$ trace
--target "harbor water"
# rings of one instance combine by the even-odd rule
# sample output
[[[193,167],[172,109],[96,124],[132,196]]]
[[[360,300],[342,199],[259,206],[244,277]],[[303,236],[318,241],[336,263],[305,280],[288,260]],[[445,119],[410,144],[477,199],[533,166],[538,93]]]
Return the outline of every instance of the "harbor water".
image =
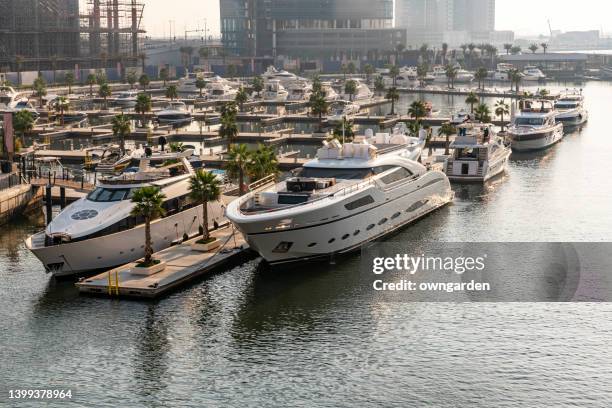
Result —
[[[5,388],[71,388],[77,406],[139,407],[194,406],[369,406],[504,407],[577,406],[605,407],[612,406],[612,304],[602,303],[388,303],[358,287],[359,253],[333,264],[269,271],[258,259],[195,283],[156,302],[124,301],[79,296],[72,283],[52,281],[36,258],[25,249],[23,239],[41,228],[24,219],[0,228],[0,362],[0,383]],[[484,186],[455,186],[455,202],[393,236],[394,241],[500,242],[507,241],[579,242],[612,241],[612,188],[612,140],[610,129],[612,84],[601,82],[582,84],[591,121],[581,129],[571,130],[560,144],[547,151],[513,156],[508,174]],[[463,97],[423,96],[443,109],[464,108]],[[403,96],[399,106],[403,112],[416,96]],[[554,91],[575,85],[553,84],[546,87]],[[45,406],[63,406],[66,402],[52,401]]]

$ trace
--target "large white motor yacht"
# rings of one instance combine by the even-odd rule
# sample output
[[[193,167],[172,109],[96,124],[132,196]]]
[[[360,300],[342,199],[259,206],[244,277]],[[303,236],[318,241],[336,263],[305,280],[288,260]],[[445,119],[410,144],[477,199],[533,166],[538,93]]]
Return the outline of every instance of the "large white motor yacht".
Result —
[[[514,67],[512,64],[504,63],[499,63],[497,66],[496,70],[493,75],[493,80],[496,81],[504,81],[502,82],[510,81],[510,77],[509,75],[510,71],[514,69]]]
[[[263,99],[266,101],[286,101],[289,95],[289,94],[282,84],[280,80],[275,79],[269,81],[265,84],[265,88],[263,94]]]
[[[193,118],[191,113],[187,109],[187,105],[183,102],[177,101],[173,101],[168,103],[164,109],[156,114],[157,119],[160,124],[166,124],[177,125],[191,122]]]
[[[525,81],[542,81],[546,80],[546,76],[540,69],[535,66],[526,66],[522,72],[523,75],[522,80]]]
[[[10,110],[15,108],[19,102],[25,101],[26,102],[28,101],[24,94],[16,92],[15,89],[9,86],[0,86],[0,110]]]
[[[98,270],[111,268],[140,259],[144,254],[144,222],[142,218],[131,216],[135,204],[130,201],[134,191],[145,186],[157,186],[166,197],[164,204],[166,215],[150,224],[154,251],[159,251],[181,241],[185,233],[188,237],[196,236],[202,223],[202,206],[189,199],[189,179],[194,171],[187,158],[194,152],[190,150],[182,153],[155,153],[151,156],[142,155],[139,159],[139,171],[101,180],[93,192],[67,207],[47,226],[46,230],[29,237],[25,244],[43,264],[47,271],[59,277],[82,275]],[[209,203],[210,222],[222,220],[223,210],[220,202]]]
[[[340,96],[333,87],[331,82],[322,82],[321,90],[324,95],[325,95],[325,99],[327,102],[331,102],[336,101],[340,99]]]
[[[564,123],[565,125],[574,126],[580,125],[588,121],[588,112],[584,106],[584,97],[581,93],[576,91],[572,92],[570,91],[562,94],[555,102],[555,108],[557,111],[556,121]]]
[[[131,108],[136,106],[137,101],[138,91],[132,91],[126,91],[120,92],[116,99],[114,101],[115,105],[122,107]]]
[[[288,94],[287,100],[290,101],[300,102],[304,101],[308,101],[312,93],[312,85],[307,82],[298,81],[300,82],[295,82],[289,86],[287,90]]]
[[[484,182],[506,171],[512,150],[504,142],[503,138],[496,134],[493,124],[465,123],[458,126],[458,135],[450,146],[454,154],[445,162],[445,172],[451,181],[460,182]]]
[[[307,260],[322,259],[354,250],[368,242],[379,239],[407,225],[452,201],[453,195],[448,178],[440,171],[431,171],[408,157],[414,157],[414,152],[407,149],[408,138],[402,135],[393,135],[384,144],[372,143],[379,141],[356,138],[355,142],[342,145],[337,141],[328,142],[318,151],[316,159],[305,164],[297,176],[292,177],[267,190],[250,193],[231,203],[226,212],[227,217],[244,235],[249,245],[271,264],[275,265]]]
[[[330,109],[330,114],[327,119],[330,124],[334,124],[341,123],[345,119],[349,120],[357,114],[358,114],[360,110],[360,106],[356,103],[345,100],[337,100],[331,104]]]
[[[208,99],[216,101],[233,101],[235,98],[238,91],[230,86],[227,82],[223,81],[216,81],[214,82],[209,82],[206,87]]]
[[[206,82],[219,81],[219,80],[224,81],[221,77],[215,77],[215,74],[212,72],[197,72],[195,73],[187,73],[185,77],[179,79],[177,91],[181,96],[186,97],[195,97],[200,95],[200,89],[196,85],[198,79],[204,79]]]
[[[265,82],[273,81],[274,80],[278,80],[283,87],[287,87],[292,83],[300,81],[304,81],[305,79],[287,71],[283,70],[278,70],[273,66],[269,66],[265,73],[262,76]]]
[[[545,100],[528,100],[519,101],[518,113],[517,111],[508,130],[508,134],[512,143],[512,149],[515,151],[522,151],[539,150],[549,147],[558,142],[564,137],[563,123],[556,122],[557,113],[551,101]]]
[[[352,78],[348,80],[356,81],[357,87],[356,92],[351,99],[351,95],[345,93],[341,94],[341,98],[347,100],[364,100],[371,99],[374,95],[370,88],[364,83],[362,79],[358,78]]]

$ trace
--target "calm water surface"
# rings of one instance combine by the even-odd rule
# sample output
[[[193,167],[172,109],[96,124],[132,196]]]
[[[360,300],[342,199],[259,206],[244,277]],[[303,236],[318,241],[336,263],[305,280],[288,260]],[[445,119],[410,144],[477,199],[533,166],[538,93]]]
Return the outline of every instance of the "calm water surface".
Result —
[[[415,304],[385,303],[357,287],[358,255],[336,264],[277,272],[266,271],[257,260],[196,283],[157,302],[124,301],[79,297],[71,284],[51,281],[37,260],[24,248],[23,238],[39,229],[31,221],[22,221],[0,228],[0,362],[0,384],[8,388],[38,386],[72,388],[79,406],[194,406],[346,406],[457,407],[612,406],[612,306],[607,304]],[[450,241],[612,241],[611,138],[609,129],[611,84],[591,83],[584,87],[591,119],[587,127],[570,133],[561,144],[544,153],[514,156],[508,175],[485,187],[456,187],[456,202],[397,235],[393,240]],[[461,98],[427,98],[446,107],[462,104]]]

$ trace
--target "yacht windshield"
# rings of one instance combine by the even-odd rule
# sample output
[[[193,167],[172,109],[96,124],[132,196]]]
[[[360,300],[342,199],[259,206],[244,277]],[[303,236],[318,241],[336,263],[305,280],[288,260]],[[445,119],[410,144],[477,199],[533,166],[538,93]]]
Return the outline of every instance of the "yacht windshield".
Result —
[[[87,196],[87,200],[94,202],[116,202],[131,198],[133,194],[133,189],[110,189],[98,187],[100,188],[97,188]]]
[[[523,118],[516,118],[515,121],[515,125],[520,126],[541,126],[545,123],[543,118],[529,118],[525,117]]]
[[[362,180],[374,174],[370,168],[351,169],[318,168],[310,168],[306,167],[301,169],[301,170],[297,176],[307,178],[333,178],[347,180]]]

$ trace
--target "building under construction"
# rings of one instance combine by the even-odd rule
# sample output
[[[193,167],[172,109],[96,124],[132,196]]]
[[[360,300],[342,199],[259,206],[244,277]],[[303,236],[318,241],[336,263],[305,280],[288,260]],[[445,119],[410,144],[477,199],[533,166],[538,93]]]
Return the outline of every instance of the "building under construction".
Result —
[[[0,0],[0,71],[52,70],[82,68],[100,68],[114,66],[118,63],[125,65],[135,65],[140,57],[143,40],[142,20],[144,5],[140,0]]]

